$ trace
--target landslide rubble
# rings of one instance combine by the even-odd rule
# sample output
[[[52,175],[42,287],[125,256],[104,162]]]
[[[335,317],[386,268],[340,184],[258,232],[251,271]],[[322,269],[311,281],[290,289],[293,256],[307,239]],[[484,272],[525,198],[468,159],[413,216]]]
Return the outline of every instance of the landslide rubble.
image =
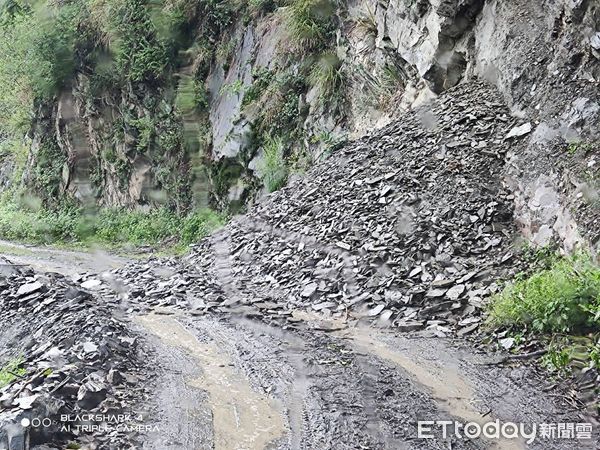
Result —
[[[142,392],[138,382],[142,378],[137,339],[122,320],[115,316],[118,306],[117,299],[97,298],[79,284],[58,274],[36,275],[28,269],[14,267],[7,261],[0,260],[0,322],[0,368],[10,361],[17,361],[22,369],[9,384],[0,389],[0,448],[19,450],[27,448],[48,450],[64,448],[70,442],[76,442],[84,448],[125,449],[131,447],[141,418],[133,409]]]
[[[427,105],[403,115],[386,127],[344,147],[281,190],[267,197],[246,215],[235,219],[221,231],[197,244],[183,261],[161,260],[162,271],[156,271],[156,263],[138,264],[116,271],[117,276],[132,281],[129,295],[151,306],[178,306],[199,313],[226,309],[276,320],[293,321],[291,310],[303,307],[327,316],[352,314],[371,318],[405,331],[426,329],[438,335],[471,333],[478,328],[485,299],[499,288],[495,281],[514,274],[520,264],[514,251],[516,232],[513,222],[513,196],[503,184],[504,157],[508,149],[519,151],[523,144],[517,129],[524,124],[510,115],[496,91],[479,81],[454,88]]]
[[[478,333],[489,297],[500,289],[499,284],[527,267],[521,256],[519,232],[513,216],[514,195],[504,182],[506,154],[523,151],[530,128],[527,122],[511,116],[496,90],[481,82],[458,85],[429,104],[405,114],[386,127],[340,149],[286,187],[262,200],[245,215],[235,218],[224,229],[196,244],[186,258],[157,259],[141,264],[133,264],[113,272],[125,284],[131,311],[173,307],[198,315],[213,313],[236,313],[287,328],[299,328],[306,317],[300,311],[327,318],[357,318],[405,332],[417,331],[434,336],[468,336]],[[581,397],[576,407],[598,401],[598,372],[589,370],[576,384]],[[505,332],[493,337],[501,347]],[[110,286],[103,287],[106,296],[110,295]]]

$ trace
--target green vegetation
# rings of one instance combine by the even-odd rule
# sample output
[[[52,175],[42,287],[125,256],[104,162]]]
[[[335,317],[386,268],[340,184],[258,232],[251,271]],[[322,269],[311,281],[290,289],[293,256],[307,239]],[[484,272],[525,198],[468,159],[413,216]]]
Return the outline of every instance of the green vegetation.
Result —
[[[180,81],[178,87],[176,99],[176,104],[180,112],[185,116],[196,114],[208,108],[208,95],[204,83],[190,76],[184,76]]]
[[[0,238],[35,243],[53,243],[86,245],[101,244],[108,247],[141,246],[153,246],[167,243],[171,246],[186,246],[199,240],[222,225],[226,217],[211,210],[199,210],[182,216],[163,208],[147,212],[129,211],[114,209],[103,209],[99,211],[88,211],[74,207],[66,207],[56,210],[45,210],[31,211],[19,205],[5,203],[0,205]]]
[[[588,331],[600,331],[600,269],[587,256],[577,255],[578,256],[557,258],[549,268],[538,271],[527,277],[522,277],[506,287],[499,295],[494,298],[490,317],[493,323],[506,326],[529,327],[539,332],[582,333]]]
[[[600,143],[598,142],[595,143],[591,142],[572,142],[567,147],[567,151],[569,155],[573,156],[579,152],[586,154],[591,151],[600,149]]]
[[[310,71],[309,80],[312,85],[318,88],[320,97],[323,100],[341,97],[341,90],[345,82],[345,76],[341,61],[335,53],[331,52],[324,52]]]
[[[26,130],[30,120],[30,113],[35,101],[50,101],[62,89],[71,83],[76,73],[90,74],[90,95],[95,96],[102,92],[139,84],[154,88],[165,85],[166,79],[178,64],[179,52],[191,44],[190,27],[201,18],[205,19],[201,33],[212,40],[232,21],[236,2],[216,0],[167,0],[156,2],[145,0],[75,0],[63,2],[13,0],[0,5],[0,128],[10,132],[21,132]]]
[[[252,123],[254,136],[250,154],[263,150],[263,160],[258,172],[263,186],[271,193],[285,185],[290,171],[299,172],[305,170],[310,161],[305,147],[302,126],[303,122],[306,117],[307,109],[302,107],[301,96],[307,91],[306,77],[302,74],[290,69],[277,73],[267,69],[261,69],[254,73],[254,80],[244,93],[243,106],[246,112],[258,118]]]
[[[309,85],[317,88],[319,99],[323,107],[337,110],[343,98],[343,90],[347,81],[343,62],[337,55],[335,49],[335,32],[338,21],[336,7],[336,3],[332,0],[291,0],[283,10],[292,50],[300,53],[304,58],[299,74],[303,79],[305,85]]]
[[[589,255],[580,253],[573,256],[558,256],[549,249],[541,249],[533,253],[529,253],[532,264],[537,267],[531,273],[521,275],[513,282],[507,285],[502,292],[495,296],[490,306],[489,325],[508,328],[518,347],[525,334],[534,335],[537,340],[546,343],[547,351],[541,361],[545,367],[562,374],[570,372],[572,368],[596,367],[600,369],[600,267],[593,262]]]
[[[250,105],[259,111],[258,118],[254,124],[259,146],[263,143],[265,138],[269,136],[279,136],[286,142],[292,142],[296,139],[301,128],[301,117],[306,113],[299,108],[301,94],[306,90],[305,78],[288,70],[276,75],[266,72],[252,84],[247,94],[257,99]]]
[[[26,371],[20,367],[22,364],[22,358],[17,358],[10,360],[7,364],[0,368],[0,388],[1,388],[9,384],[17,378],[25,375]]]
[[[52,136],[46,136],[44,140],[40,143],[39,149],[37,155],[38,164],[34,167],[33,174],[34,175],[33,186],[36,192],[45,199],[56,199],[59,194],[59,190],[62,178],[63,167],[66,162],[66,157],[61,151],[56,142],[52,138]]]
[[[277,0],[248,0],[249,14],[253,17],[257,17],[271,12],[275,10],[280,2]]]
[[[31,108],[35,98],[46,99],[67,81],[73,66],[74,41],[76,33],[72,18],[77,14],[77,8],[73,5],[67,5],[63,8],[49,7],[42,12],[25,2],[5,2],[0,8],[0,129],[5,132],[24,132],[29,125]]]
[[[600,369],[600,336],[571,336],[555,335],[549,341],[547,345],[547,353],[542,357],[541,361],[542,365],[552,372],[556,372],[561,375],[567,375],[578,369],[595,368]]]
[[[152,12],[145,0],[122,0],[113,4],[109,4],[111,16],[107,24],[109,31],[116,34],[116,47],[115,58],[117,67],[122,75],[131,82],[152,82],[160,79],[169,63],[169,56],[167,52],[167,44],[164,39],[160,39],[157,28],[151,17]]]
[[[222,94],[220,95],[239,95],[243,92],[244,88],[244,85],[242,81],[238,79],[234,82],[228,84],[224,84],[221,89],[220,93]]]
[[[211,205],[227,211],[226,201],[212,202],[214,192],[225,196],[236,180],[244,187],[243,201],[263,184],[270,192],[285,184],[290,170],[303,170],[311,161],[302,128],[309,108],[302,98],[311,86],[316,86],[324,105],[344,86],[344,69],[333,49],[338,19],[335,0],[70,0],[63,2],[12,0],[0,6],[0,159],[11,158],[16,166],[13,187],[0,201],[0,235],[5,238],[37,242],[114,243],[121,245],[128,240],[137,245],[149,245],[172,238],[184,244],[205,232],[195,231],[213,223],[205,210],[189,215],[194,175],[211,183]],[[233,25],[276,11],[279,7],[290,33],[292,49],[303,55],[300,61],[282,59],[268,69],[258,69],[251,87],[238,80],[223,86],[219,94],[243,96],[244,113],[253,108],[252,140],[230,169],[207,159],[212,144],[207,78],[211,69],[220,64],[227,70],[240,37]],[[149,198],[160,210],[146,214],[113,210],[86,212],[88,207],[71,198],[74,184],[82,165],[65,144],[85,137],[75,136],[80,132],[90,135],[91,154],[89,172],[93,195],[99,204],[106,200],[105,189],[116,184],[122,195],[133,187],[131,178],[145,163],[150,168],[144,178],[160,196]],[[82,127],[56,127],[57,117],[70,112],[71,92],[76,100],[74,115],[86,117]],[[264,153],[264,176],[257,180],[247,166],[261,148]],[[30,144],[32,151],[26,171],[27,150]],[[22,198],[36,199],[24,207]],[[27,132],[31,141],[23,140]]]
[[[550,344],[547,353],[543,356],[542,361],[542,365],[549,369],[551,371],[556,371],[560,373],[565,373],[569,371],[569,364],[571,360],[571,349],[569,346],[565,347],[558,346],[555,344]]]
[[[147,116],[136,118],[131,118],[127,123],[135,132],[137,134],[136,145],[137,152],[143,153],[149,150],[156,135],[154,135],[156,128],[152,117]]]
[[[288,173],[288,169],[284,155],[284,146],[281,139],[268,137],[263,147],[263,157],[260,171],[263,183],[268,192],[273,192],[284,186],[287,181]]]
[[[253,76],[254,79],[252,85],[245,90],[242,106],[245,107],[259,100],[275,80],[275,73],[267,68],[261,68],[254,71]]]
[[[310,142],[313,144],[320,144],[322,150],[318,157],[319,160],[324,160],[328,158],[334,151],[342,147],[347,141],[347,137],[343,135],[341,136],[335,136],[329,132],[324,131],[320,133],[311,137]]]
[[[392,64],[385,64],[382,70],[375,91],[380,107],[386,108],[394,97],[404,86],[403,76],[400,69],[396,66]]]
[[[295,49],[302,53],[309,53],[323,49],[332,41],[335,25],[334,19],[335,15],[335,5],[329,0],[292,0],[285,10],[285,15],[287,27],[291,43]]]
[[[225,72],[229,69],[231,60],[233,57],[237,44],[236,40],[229,36],[225,35],[217,47],[215,52],[215,56],[217,60],[222,64]]]

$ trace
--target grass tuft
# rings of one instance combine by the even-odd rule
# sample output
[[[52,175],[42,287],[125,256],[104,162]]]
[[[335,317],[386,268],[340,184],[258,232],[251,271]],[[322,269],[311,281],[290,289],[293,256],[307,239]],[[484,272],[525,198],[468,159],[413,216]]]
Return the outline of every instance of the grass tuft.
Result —
[[[285,18],[290,40],[294,48],[304,53],[309,53],[324,48],[333,36],[335,7],[330,0],[291,0],[290,4],[285,9]]]
[[[356,20],[356,26],[366,35],[370,35],[376,37],[378,32],[377,20],[375,15],[370,6],[367,4],[367,8],[365,12],[360,16]]]
[[[286,184],[288,176],[288,168],[284,156],[284,148],[282,140],[279,138],[268,137],[264,146],[263,147],[263,158],[260,169],[263,183],[268,192],[273,192],[281,188]]]
[[[344,70],[342,66],[342,62],[334,52],[325,52],[319,59],[310,72],[309,80],[312,85],[318,88],[321,99],[327,99],[332,98],[339,94],[345,83],[345,77]]]

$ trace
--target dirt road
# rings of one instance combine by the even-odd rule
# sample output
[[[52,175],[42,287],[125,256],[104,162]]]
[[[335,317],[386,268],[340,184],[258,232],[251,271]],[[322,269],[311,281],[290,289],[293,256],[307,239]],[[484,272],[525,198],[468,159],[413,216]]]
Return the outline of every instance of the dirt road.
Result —
[[[122,266],[130,260],[126,258],[118,256],[99,249],[92,251],[83,251],[67,250],[44,246],[45,247],[21,244],[0,240],[0,256],[7,256],[13,264],[31,266],[35,271],[46,272],[56,272],[68,276],[88,272],[96,274],[114,269]]]
[[[491,357],[473,353],[442,339],[399,335],[358,325],[307,321],[296,329],[284,330],[243,318],[197,318],[160,312],[140,318],[139,323],[153,336],[158,364],[162,369],[156,385],[159,394],[156,403],[163,433],[154,437],[148,448],[285,449],[486,449],[549,449],[594,448],[591,442],[540,440],[529,445],[521,439],[460,439],[454,435],[443,438],[441,429],[434,431],[437,439],[418,439],[417,421],[455,420],[460,423],[517,422],[532,424],[581,421],[559,398],[545,392],[547,385],[527,368],[490,366]],[[203,403],[210,409],[197,412],[198,404],[188,401],[190,394],[207,396]],[[182,413],[173,417],[172,410]]]
[[[442,425],[429,425],[421,431],[434,437],[430,439],[419,438],[418,421],[452,421],[463,425],[469,423],[483,424],[494,421],[524,423],[530,431],[531,424],[584,422],[584,418],[563,400],[561,392],[549,391],[547,382],[526,367],[490,364],[494,357],[476,353],[466,345],[421,334],[405,334],[374,328],[355,320],[326,321],[306,312],[294,312],[294,326],[278,327],[234,314],[197,316],[180,310],[159,307],[143,314],[130,307],[128,321],[141,338],[149,356],[146,367],[150,396],[139,402],[155,430],[138,438],[143,448],[160,450],[177,449],[255,450],[270,449],[559,449],[594,448],[594,440],[546,439],[539,437],[528,445],[523,438],[507,439],[465,438],[463,430],[455,430],[453,423],[444,437]],[[13,262],[33,265],[39,270],[67,273],[98,273],[125,262],[122,258],[34,248],[4,245],[1,253]]]

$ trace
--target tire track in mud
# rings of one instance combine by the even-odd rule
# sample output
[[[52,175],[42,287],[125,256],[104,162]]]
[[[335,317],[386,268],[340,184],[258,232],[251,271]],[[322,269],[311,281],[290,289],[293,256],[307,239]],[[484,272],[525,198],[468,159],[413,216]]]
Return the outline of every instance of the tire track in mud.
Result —
[[[185,382],[189,386],[208,393],[208,405],[212,414],[212,423],[213,445],[216,450],[235,450],[246,449],[250,450],[266,448],[279,439],[285,432],[284,418],[272,400],[251,387],[244,376],[232,367],[233,365],[219,347],[209,343],[202,342],[175,318],[152,314],[138,318],[138,321],[150,332],[156,335],[169,349],[181,349],[197,364],[198,374]]]
[[[337,420],[332,419],[324,425],[318,413],[310,415],[316,411],[327,411],[327,405],[337,405],[337,398],[321,398],[313,408],[306,408],[307,401],[315,399],[306,394],[309,389],[319,391],[319,384],[309,383],[310,389],[305,384],[308,379],[316,379],[321,383],[333,375],[322,370],[319,361],[332,361],[331,354],[318,360],[311,360],[307,365],[305,361],[307,354],[321,353],[328,345],[315,344],[309,339],[300,339],[290,333],[282,333],[274,328],[264,325],[263,331],[271,335],[285,336],[284,341],[288,347],[286,354],[289,363],[294,371],[294,378],[287,393],[287,414],[290,428],[289,449],[301,448],[300,444],[312,439],[317,449],[323,445],[339,446],[347,432],[339,430],[336,437],[327,436],[317,437],[319,428],[334,430]],[[231,250],[228,232],[222,232],[212,237],[211,241],[215,257],[214,274],[222,289],[231,298],[226,303],[233,304],[238,303],[247,304],[259,299],[253,298],[257,293],[248,293],[239,289],[231,261]],[[361,436],[354,436],[360,441],[364,441],[364,448],[380,448],[380,444],[388,438],[382,438],[380,418],[376,416],[374,407],[363,408],[362,414],[358,415],[350,408],[345,408],[343,413],[346,417],[346,428],[365,429]],[[300,242],[309,247],[319,247],[317,243],[299,235],[291,235],[266,224],[252,221],[250,223],[253,229],[265,228],[273,235]],[[347,281],[349,289],[354,292],[353,278],[348,274]],[[343,251],[332,247],[325,250],[338,253]],[[360,386],[353,386],[352,392],[360,392]],[[337,378],[343,375],[344,368],[341,372],[333,374]],[[364,423],[377,424],[371,427],[364,427]],[[351,263],[345,260],[345,271]],[[334,411],[331,417],[338,417],[338,412]],[[353,374],[355,379],[360,379],[360,374]],[[355,404],[366,403],[363,399]],[[253,327],[260,326],[255,321]],[[402,448],[396,443],[395,448]],[[366,402],[373,403],[368,398]],[[357,423],[353,423],[358,416]]]
[[[269,446],[261,445],[246,447],[240,445],[229,448],[326,449],[351,449],[355,448],[382,449],[445,449],[449,445],[442,441],[416,440],[416,420],[433,420],[442,416],[436,402],[416,384],[395,367],[371,354],[354,351],[346,339],[320,332],[301,330],[285,331],[262,323],[240,318],[217,321],[212,318],[181,318],[177,319],[204,349],[207,344],[214,348],[213,356],[218,356],[220,363],[234,371],[249,384],[256,395],[271,399],[285,415],[285,436],[273,440]],[[452,448],[463,449],[481,449],[486,447],[472,443],[455,441]],[[220,399],[221,405],[209,400],[207,407],[213,411],[229,401],[225,395]],[[183,338],[179,338],[168,345],[181,345]],[[192,383],[195,387],[208,390],[205,384]],[[159,321],[170,322],[175,319],[160,317]],[[271,419],[264,415],[261,420],[271,424]],[[215,429],[215,440],[219,432]]]
[[[273,449],[345,449],[358,448],[381,449],[499,449],[528,448],[540,450],[590,448],[591,443],[568,441],[539,441],[529,446],[515,440],[492,441],[451,438],[417,439],[417,420],[455,420],[463,424],[469,421],[521,421],[525,423],[576,422],[577,418],[563,410],[549,397],[527,386],[520,388],[510,381],[510,373],[478,373],[479,380],[470,372],[477,369],[477,358],[470,362],[472,368],[460,369],[451,362],[464,356],[444,344],[432,344],[425,339],[410,339],[405,337],[381,336],[380,330],[370,330],[368,345],[358,337],[363,331],[334,332],[306,329],[283,330],[260,322],[239,317],[218,320],[208,317],[190,319],[185,323],[203,339],[208,339],[224,352],[239,371],[245,375],[254,389],[277,400],[286,416],[288,432]],[[490,376],[510,391],[498,399],[491,399],[482,384],[490,383]],[[411,351],[412,341],[419,341]],[[407,365],[406,358],[410,359],[412,366]]]

